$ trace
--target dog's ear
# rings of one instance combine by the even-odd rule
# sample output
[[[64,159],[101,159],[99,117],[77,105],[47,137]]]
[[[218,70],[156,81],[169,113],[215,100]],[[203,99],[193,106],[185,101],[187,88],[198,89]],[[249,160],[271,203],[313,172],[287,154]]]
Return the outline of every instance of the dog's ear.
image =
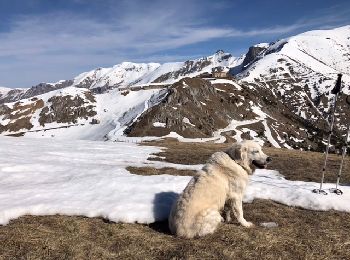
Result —
[[[239,144],[241,143],[236,143],[230,148],[225,152],[230,156],[230,158],[233,160],[238,164],[241,166],[250,174],[252,173],[252,170],[249,165],[248,154],[248,150],[246,146]]]
[[[242,146],[240,150],[241,150],[241,161],[239,163],[247,172],[248,174],[252,174],[252,169],[250,167],[248,157],[248,151],[247,147],[243,146]]]
[[[234,145],[227,150],[226,151],[226,152],[230,157],[232,160],[237,161],[241,160],[242,159],[241,154],[241,144],[239,143],[235,143]]]

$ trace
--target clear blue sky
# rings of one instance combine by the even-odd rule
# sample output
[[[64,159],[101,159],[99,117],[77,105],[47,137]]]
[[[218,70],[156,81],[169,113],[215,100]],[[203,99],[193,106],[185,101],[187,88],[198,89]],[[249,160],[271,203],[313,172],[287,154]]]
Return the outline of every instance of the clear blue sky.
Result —
[[[158,62],[177,61],[210,55],[220,48],[237,56],[245,52],[249,46],[262,42],[269,42],[313,29],[330,28],[350,24],[350,1],[300,0],[289,1],[273,0],[249,0],[216,1],[200,0],[161,0],[157,1],[119,0],[0,0],[0,86],[15,87],[29,87],[40,82],[54,82],[61,79],[70,79],[82,72],[98,67],[108,67],[123,61],[146,62]]]

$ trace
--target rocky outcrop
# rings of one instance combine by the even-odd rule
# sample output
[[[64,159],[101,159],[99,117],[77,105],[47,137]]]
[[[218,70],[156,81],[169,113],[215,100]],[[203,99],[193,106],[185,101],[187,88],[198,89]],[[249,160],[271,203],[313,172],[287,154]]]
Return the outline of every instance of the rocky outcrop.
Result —
[[[39,130],[43,130],[46,125],[50,123],[62,124],[59,126],[65,126],[78,123],[78,121],[82,119],[87,121],[88,120],[96,115],[95,106],[96,100],[94,96],[89,90],[79,95],[78,93],[75,95],[57,93],[45,100],[34,97],[25,100],[24,102],[20,101],[10,104],[4,104],[0,105],[0,133],[6,132],[8,134],[30,131],[33,130],[34,125],[38,126],[40,124]]]
[[[125,131],[130,136],[142,136],[151,135],[160,136],[168,134],[173,131],[186,137],[208,137],[218,128],[222,128],[226,126],[229,116],[226,112],[234,107],[229,96],[221,94],[208,81],[197,78],[187,78],[172,85],[169,89],[167,97],[158,105],[151,108],[142,115],[136,123]],[[157,127],[157,123],[165,124],[165,127]],[[224,102],[227,103],[228,106],[224,106]]]
[[[72,123],[74,124],[78,122],[78,119],[82,118],[87,120],[92,117],[96,115],[96,111],[94,111],[94,104],[90,104],[96,100],[88,92],[87,97],[89,102],[85,99],[79,96],[71,97],[73,96],[54,96],[48,99],[49,105],[44,107],[41,111],[39,115],[40,116],[39,121],[40,125],[43,126],[46,124],[54,122],[61,123]]]
[[[244,121],[248,122],[234,131],[228,130],[221,133],[230,139],[237,134],[239,129],[241,137],[248,139],[254,135],[264,140],[269,145],[265,123],[271,132],[271,138],[277,141],[281,146],[285,143],[292,147],[314,150],[323,150],[322,139],[322,134],[327,126],[321,119],[318,124],[308,124],[306,120],[292,113],[288,105],[283,102],[278,96],[272,95],[269,89],[258,89],[253,85],[242,84],[240,89],[229,83],[217,83],[198,78],[186,78],[174,84],[169,88],[167,97],[159,104],[149,109],[134,122],[125,132],[128,136],[164,136],[174,131],[184,137],[193,138],[203,138],[212,137],[215,131],[225,128],[234,120],[238,122]],[[266,115],[264,121],[260,116],[257,110]]]
[[[263,47],[251,46],[246,54],[246,55],[243,61],[242,66],[244,68],[245,68],[255,60],[266,48]]]
[[[5,94],[6,95],[0,96],[0,104],[6,103],[13,102],[20,100],[26,91],[25,89],[13,89],[9,91]]]
[[[47,93],[48,92],[55,90],[64,88],[72,85],[74,81],[70,80],[64,80],[66,81],[61,81],[57,83],[53,84],[47,83],[41,83],[37,85],[32,87],[25,92],[21,98],[22,99],[24,99]]]
[[[0,123],[0,133],[5,132],[17,132],[24,129],[29,130],[34,126],[31,122],[32,115],[36,112],[35,111],[44,107],[44,102],[41,100],[33,99],[33,102],[25,104],[23,104],[20,102],[15,103],[12,108],[10,108],[4,105],[0,105],[0,116],[2,116],[4,121],[5,120],[10,122],[5,125]]]

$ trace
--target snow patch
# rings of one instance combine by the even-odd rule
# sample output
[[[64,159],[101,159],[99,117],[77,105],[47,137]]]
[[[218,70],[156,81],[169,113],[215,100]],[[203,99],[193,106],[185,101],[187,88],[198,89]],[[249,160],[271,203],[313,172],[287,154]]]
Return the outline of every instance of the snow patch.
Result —
[[[166,127],[166,123],[156,122],[154,122],[153,125],[155,127],[164,127],[162,128]]]
[[[59,141],[50,139],[44,142],[38,139],[0,137],[0,146],[6,149],[0,149],[0,224],[5,225],[12,219],[25,215],[52,215],[56,214],[71,215],[81,215],[89,217],[102,217],[117,222],[136,223],[150,223],[167,219],[172,204],[185,187],[192,177],[186,176],[173,176],[167,175],[143,176],[130,174],[125,168],[129,166],[147,166],[159,168],[167,167],[197,170],[203,165],[182,165],[146,160],[150,155],[160,152],[161,148],[125,143],[82,141]],[[296,206],[313,210],[334,210],[350,212],[350,186],[340,186],[344,193],[341,197],[334,194],[323,196],[313,193],[312,190],[319,187],[319,183],[287,180],[276,171],[268,170],[257,170],[251,177],[244,200],[249,203],[255,199],[268,199],[291,206]],[[324,189],[334,188],[334,184],[324,183]]]
[[[190,125],[194,127],[195,127],[195,125],[191,123],[189,119],[186,117],[184,117],[182,121],[183,121],[183,123]]]

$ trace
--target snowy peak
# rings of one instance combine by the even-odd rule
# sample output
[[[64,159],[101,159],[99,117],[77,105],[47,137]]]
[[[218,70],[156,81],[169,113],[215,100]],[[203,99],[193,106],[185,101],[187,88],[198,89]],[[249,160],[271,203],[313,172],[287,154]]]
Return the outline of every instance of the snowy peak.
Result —
[[[188,60],[183,62],[171,62],[162,64],[158,63],[143,63],[123,62],[112,67],[106,68],[99,68],[86,72],[80,74],[72,80],[63,80],[53,83],[41,83],[28,89],[17,89],[8,91],[7,87],[0,91],[0,103],[11,102],[41,94],[57,89],[70,86],[74,86],[80,88],[90,89],[97,93],[102,93],[108,89],[115,88],[126,88],[139,87],[145,85],[165,85],[172,84],[185,77],[194,77],[203,73],[211,73],[212,69],[216,67],[223,67],[228,71],[230,67],[234,67],[242,63],[244,57],[237,58],[226,52],[220,50],[213,54],[213,55],[192,60]]]
[[[11,89],[10,88],[2,87],[0,85],[0,96],[3,96],[7,94]]]
[[[229,66],[236,60],[230,53],[227,53],[222,50],[218,50],[214,55],[208,57],[207,59],[213,63],[215,66],[215,62],[216,63],[222,66],[224,65]]]
[[[215,67],[219,66],[226,67],[231,67],[236,65],[239,59],[239,58],[231,56],[233,55],[222,50],[218,50],[213,55],[206,57],[200,58],[202,59],[193,60],[193,62],[198,63],[206,61],[210,62],[210,67]]]
[[[173,62],[161,64],[157,63],[140,63],[124,62],[109,68],[100,68],[78,75],[74,80],[74,86],[92,89],[100,88],[102,91],[109,88],[121,88],[137,86],[148,84],[171,84],[185,77],[193,77],[205,72],[211,72],[212,69],[219,66],[228,68],[237,65],[242,59],[233,57],[232,55],[221,50],[210,56],[192,60],[188,60],[184,62]]]
[[[23,99],[28,99],[28,98],[43,94],[54,90],[60,89],[71,86],[74,82],[70,80],[61,80],[55,83],[41,83],[37,85],[30,88],[23,88],[12,89],[4,88],[2,92],[0,89],[0,104],[5,103],[17,101]]]
[[[337,73],[350,74],[350,26],[346,26],[342,27],[329,30],[318,30],[306,32],[286,39],[282,39],[268,45],[264,44],[255,45],[254,47],[266,48],[264,55],[274,54],[281,55],[291,58],[304,65],[309,67],[314,71],[318,71],[322,73]]]
[[[123,86],[127,86],[141,78],[147,74],[153,71],[161,65],[157,63],[139,63],[123,62],[123,63],[116,65],[111,68],[100,68],[87,72],[81,74],[76,77],[73,84],[78,87],[91,88],[89,89],[100,88],[116,87]]]
[[[268,48],[270,45],[270,43],[261,43],[253,45],[253,47],[266,48]]]
[[[284,57],[311,69],[313,71],[327,74],[336,73],[350,74],[350,26],[341,27],[329,30],[318,30],[306,32],[298,35],[276,41],[269,44],[265,43],[257,44],[249,48],[246,59],[243,63],[243,67],[242,72],[246,72],[249,70],[249,74],[255,71],[255,67],[259,67],[259,70],[267,70],[272,66],[276,65],[271,57],[266,57],[265,61],[261,62],[261,67],[259,61],[266,56],[271,55],[281,58]],[[249,68],[253,62],[256,62],[252,68]],[[245,73],[243,77],[247,74]]]
[[[73,83],[74,86],[84,88],[105,90],[106,89],[123,87],[121,88],[136,86],[153,83],[160,84],[160,83],[171,84],[184,77],[190,77],[195,76],[204,72],[210,72],[212,68],[219,66],[226,67],[234,66],[239,63],[239,59],[234,57],[230,54],[220,50],[213,55],[193,60],[188,60],[184,62],[173,62],[161,64],[157,63],[142,63],[124,62],[116,65],[110,68],[100,68],[83,73],[74,78]]]
[[[261,51],[236,77],[253,86],[257,89],[266,88],[270,90],[272,94],[277,96],[287,104],[292,112],[305,120],[305,124],[311,125],[315,125],[321,120],[328,120],[330,109],[333,103],[334,97],[329,91],[333,88],[338,73],[343,74],[342,82],[344,87],[342,92],[348,96],[350,93],[349,84],[350,86],[350,26],[343,27],[330,30],[320,30],[303,33],[286,39],[282,39],[270,44],[267,48]],[[346,104],[345,95],[341,95],[338,100],[337,110],[338,116],[336,124],[336,128],[343,134],[350,119],[350,107]]]
[[[259,59],[255,59],[253,63],[242,72],[239,77],[249,82],[261,79],[261,77],[269,78],[273,72],[277,78],[286,77],[294,77],[302,80],[308,78],[312,82],[321,78],[322,82],[330,78],[333,82],[334,75],[340,73],[344,74],[343,80],[346,84],[350,79],[350,26],[346,26],[330,30],[317,30],[304,33],[285,39],[270,44],[265,50],[261,51]],[[319,92],[324,93],[329,90],[333,83],[328,82],[324,83],[317,83]],[[315,91],[311,90],[313,97],[316,95]]]
[[[188,60],[184,62],[172,63],[163,64],[161,67],[156,70],[154,74],[158,78],[153,77],[150,82],[157,83],[161,83],[161,82],[170,84],[174,83],[179,80],[186,77],[194,77],[199,75],[203,73],[211,73],[213,68],[221,67],[227,70],[232,67],[239,65],[242,61],[242,57],[238,58],[234,57],[230,54],[221,50],[210,56],[192,60]],[[143,79],[142,83],[146,83]],[[168,68],[171,67],[171,69]]]
[[[325,30],[311,31],[290,38],[282,53],[286,54],[293,50],[293,56],[302,55],[299,59],[301,61],[307,62],[314,66],[311,69],[326,73],[337,73],[350,74],[350,26],[346,26],[344,27],[338,28],[331,30]]]

